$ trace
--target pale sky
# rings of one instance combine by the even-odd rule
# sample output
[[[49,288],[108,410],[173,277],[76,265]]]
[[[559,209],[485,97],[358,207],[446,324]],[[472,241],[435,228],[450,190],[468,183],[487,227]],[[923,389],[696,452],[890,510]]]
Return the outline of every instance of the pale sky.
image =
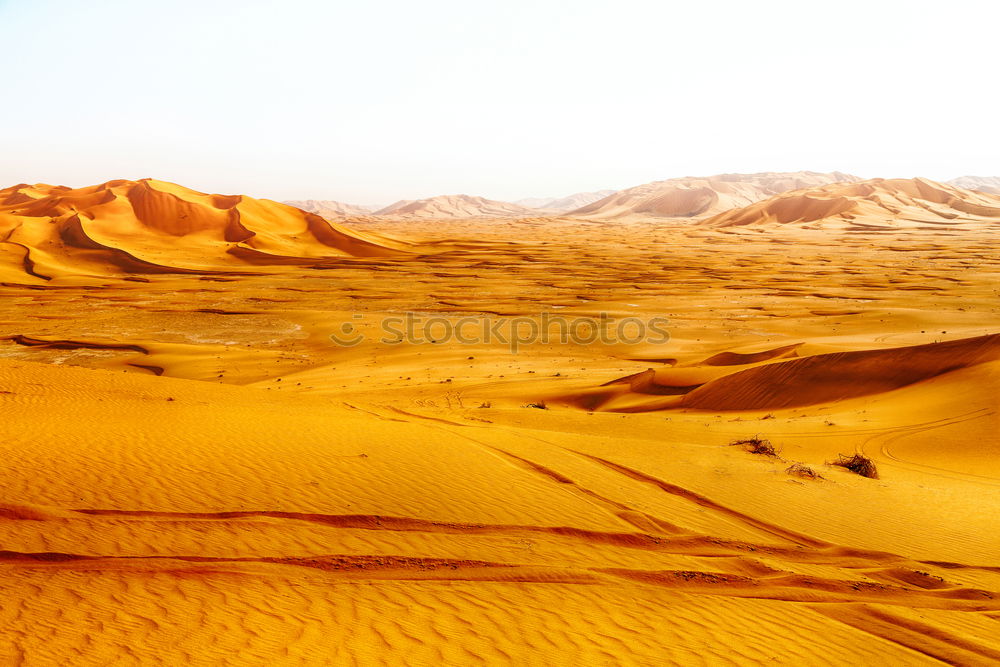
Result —
[[[990,1],[818,1],[457,0],[329,1],[309,0],[0,0],[0,187],[26,181],[78,186],[150,176],[206,191],[282,199],[334,199],[366,205],[459,192],[507,200],[630,186],[677,176],[756,171],[841,170],[864,176],[951,178],[962,174],[1000,175],[1000,86],[998,82],[1000,3]]]

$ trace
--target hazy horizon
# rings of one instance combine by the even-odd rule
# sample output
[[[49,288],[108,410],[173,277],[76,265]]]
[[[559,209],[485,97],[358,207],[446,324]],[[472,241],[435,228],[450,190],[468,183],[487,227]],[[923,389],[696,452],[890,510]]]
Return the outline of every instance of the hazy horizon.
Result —
[[[119,178],[152,177],[211,192],[248,194],[277,200],[330,199],[367,206],[458,193],[509,201],[631,186],[674,177],[769,171],[841,171],[866,178],[922,176],[939,180],[1000,174],[1000,146],[988,78],[995,8],[986,2],[934,3],[841,3],[834,11],[788,2],[699,6],[651,2],[579,2],[568,9],[556,2],[283,3],[279,11],[266,2],[173,3],[168,10],[111,0],[97,8],[64,1],[0,2],[10,101],[0,111],[5,136],[0,188],[24,181],[82,186]]]

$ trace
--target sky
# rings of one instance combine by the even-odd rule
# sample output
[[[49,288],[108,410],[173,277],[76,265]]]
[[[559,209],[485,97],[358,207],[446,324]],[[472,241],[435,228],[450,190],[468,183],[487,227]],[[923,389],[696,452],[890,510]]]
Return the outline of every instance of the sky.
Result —
[[[934,2],[917,0],[816,1],[466,0],[197,0],[0,0],[0,187],[28,181],[80,186],[121,178],[155,177],[204,191],[279,199],[333,199],[366,205],[463,192],[507,201],[634,185],[679,176],[758,171],[837,170],[868,177],[1000,175],[1000,91],[996,37],[1000,6],[995,0]]]

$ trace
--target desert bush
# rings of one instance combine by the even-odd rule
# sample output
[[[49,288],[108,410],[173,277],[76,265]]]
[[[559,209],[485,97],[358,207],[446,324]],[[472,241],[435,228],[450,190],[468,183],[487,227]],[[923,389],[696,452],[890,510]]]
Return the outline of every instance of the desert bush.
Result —
[[[786,474],[806,479],[822,479],[822,476],[810,467],[796,461],[785,470]]]
[[[759,438],[758,435],[748,439],[737,440],[730,443],[730,446],[737,446],[741,447],[750,453],[767,456],[776,457],[777,453],[774,447],[769,440]]]
[[[854,473],[870,479],[878,479],[879,477],[875,464],[873,460],[861,454],[856,454],[849,456],[843,455],[839,455],[837,460],[828,464],[844,468]]]

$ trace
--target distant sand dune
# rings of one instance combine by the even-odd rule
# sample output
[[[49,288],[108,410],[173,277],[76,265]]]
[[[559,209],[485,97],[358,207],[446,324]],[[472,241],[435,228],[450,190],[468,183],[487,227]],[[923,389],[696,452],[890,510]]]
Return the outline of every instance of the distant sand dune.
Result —
[[[332,200],[292,200],[283,202],[283,203],[321,216],[325,218],[341,218],[357,216],[366,216],[371,214],[373,209],[364,206],[354,205]]]
[[[965,189],[989,193],[989,194],[1000,195],[1000,177],[989,177],[963,176],[946,182],[953,186]]]
[[[375,212],[375,215],[382,216],[423,218],[528,217],[540,215],[538,210],[507,202],[497,201],[469,195],[444,195],[420,200],[402,200]]]
[[[720,228],[758,225],[767,223],[788,224],[814,223],[849,229],[863,224],[867,228],[893,226],[912,226],[924,223],[943,224],[962,219],[980,219],[1000,222],[1000,197],[983,192],[974,192],[920,178],[908,179],[877,179],[854,183],[841,183],[808,188],[780,194],[759,202],[725,212],[703,221],[704,226]]]
[[[668,218],[691,218],[712,215],[731,209],[751,204],[781,192],[837,182],[855,182],[858,178],[837,172],[826,174],[812,172],[768,173],[754,174],[727,174],[705,177],[678,178],[646,184],[619,191],[600,200],[572,211],[572,215],[604,219],[610,219],[637,216]]]
[[[580,208],[614,194],[616,190],[602,190],[591,192],[583,192],[557,198],[532,198],[515,201],[517,205],[535,209],[542,209],[562,213]]]

